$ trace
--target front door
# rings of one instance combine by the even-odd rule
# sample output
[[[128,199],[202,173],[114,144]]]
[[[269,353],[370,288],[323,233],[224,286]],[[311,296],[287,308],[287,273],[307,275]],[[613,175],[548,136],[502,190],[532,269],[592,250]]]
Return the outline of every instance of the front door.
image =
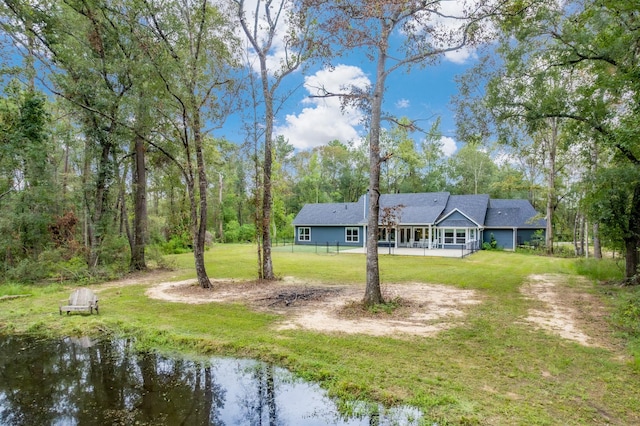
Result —
[[[408,247],[410,246],[412,229],[407,227],[402,227],[399,229],[400,235],[399,246],[402,247]]]

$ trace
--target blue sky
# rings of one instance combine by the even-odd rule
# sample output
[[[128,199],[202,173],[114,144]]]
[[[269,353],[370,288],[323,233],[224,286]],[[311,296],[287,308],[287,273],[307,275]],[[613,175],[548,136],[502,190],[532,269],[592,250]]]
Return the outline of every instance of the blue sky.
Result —
[[[360,124],[360,112],[352,110],[341,111],[338,98],[325,99],[311,98],[310,94],[314,93],[313,87],[322,85],[337,90],[342,85],[355,82],[362,84],[370,83],[374,75],[371,63],[362,55],[354,52],[346,58],[339,58],[334,62],[332,71],[316,66],[304,71],[299,71],[287,77],[284,89],[299,86],[276,117],[275,128],[276,135],[282,135],[298,150],[308,150],[336,139],[345,142],[351,141],[359,143],[367,134]],[[455,138],[455,122],[449,101],[457,90],[454,80],[455,76],[461,74],[471,66],[474,60],[474,52],[463,50],[441,57],[437,63],[424,68],[416,67],[409,73],[398,70],[388,78],[383,111],[399,118],[405,116],[414,121],[423,129],[428,130],[437,118],[441,118],[442,148],[446,157],[452,155],[460,144]],[[225,138],[232,142],[241,143],[246,140],[239,112],[228,119],[223,128],[213,130],[212,136]],[[425,136],[417,131],[413,136],[418,147]],[[280,46],[276,43],[272,61],[277,61],[280,53]],[[248,10],[254,11],[257,0],[246,0]],[[457,2],[442,2],[445,7],[456,7]],[[4,47],[8,47],[12,44],[3,37]],[[282,23],[282,33],[286,32],[286,23]]]
[[[314,86],[336,87],[343,83],[355,80],[372,79],[371,73],[364,69],[348,63],[337,63],[332,71],[322,69],[304,76],[300,75],[294,78],[307,82],[292,97],[286,108],[276,119],[276,132],[284,136],[295,148],[304,150],[325,144],[335,138],[342,141],[359,140],[364,136],[365,130],[359,124],[359,114],[355,111],[342,112],[336,98],[326,99],[310,98]],[[443,150],[447,156],[455,152],[455,121],[450,105],[450,100],[457,90],[454,79],[456,75],[464,72],[468,67],[468,63],[456,63],[443,59],[440,63],[423,69],[415,69],[410,74],[399,72],[388,79],[384,107],[385,111],[398,117],[405,116],[416,121],[420,127],[427,131],[440,116]],[[424,136],[417,131],[413,135],[419,145]]]
[[[341,111],[338,98],[323,99],[310,97],[314,92],[313,87],[324,86],[337,92],[340,86],[355,82],[362,84],[370,83],[374,77],[373,66],[361,53],[353,52],[345,58],[336,59],[331,71],[317,67],[288,76],[285,87],[300,86],[276,118],[275,129],[276,135],[283,135],[297,150],[307,150],[327,143],[333,140],[360,142],[365,135],[365,130],[360,125],[360,112],[353,110]],[[446,157],[452,155],[460,144],[455,139],[455,120],[450,104],[451,97],[457,92],[454,76],[464,73],[472,64],[475,57],[473,51],[464,49],[442,56],[436,64],[424,68],[416,67],[409,73],[398,70],[388,78],[383,108],[385,112],[399,118],[405,116],[414,121],[423,129],[428,130],[437,118],[441,118],[441,146]],[[237,117],[233,117],[217,136],[223,136],[232,141],[240,142],[244,139]],[[448,2],[442,1],[442,10],[452,15],[461,13],[463,2]],[[447,32],[459,26],[461,21],[441,22],[435,23]],[[256,0],[246,0],[246,16],[251,17],[256,9]],[[417,131],[413,136],[418,147],[425,136]],[[277,63],[278,47],[276,43],[272,63]],[[398,40],[404,36],[399,32],[393,36]],[[286,24],[282,23],[282,32],[286,34]]]

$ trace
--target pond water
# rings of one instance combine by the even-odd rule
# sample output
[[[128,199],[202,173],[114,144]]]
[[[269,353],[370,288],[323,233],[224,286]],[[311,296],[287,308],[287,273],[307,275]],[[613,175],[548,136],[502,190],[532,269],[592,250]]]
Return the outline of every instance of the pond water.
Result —
[[[136,353],[131,340],[94,341],[87,339],[40,340],[26,337],[0,335],[0,425],[292,425],[410,425],[419,423],[420,411],[407,407],[387,410],[370,404],[350,404],[350,416],[339,413],[337,406],[318,385],[299,380],[286,370],[254,360],[216,358],[200,361],[168,357],[153,353]]]

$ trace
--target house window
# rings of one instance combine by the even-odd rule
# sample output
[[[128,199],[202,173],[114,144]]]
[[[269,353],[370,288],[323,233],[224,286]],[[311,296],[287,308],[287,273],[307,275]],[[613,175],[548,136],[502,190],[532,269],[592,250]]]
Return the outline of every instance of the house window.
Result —
[[[359,242],[359,228],[357,227],[349,227],[345,229],[346,234],[345,239],[346,242],[357,243]]]
[[[475,235],[475,229],[470,229],[469,232],[469,241],[474,241],[476,240]]]
[[[454,230],[452,229],[445,229],[444,232],[444,243],[447,244],[453,244],[454,242]]]
[[[465,244],[466,242],[466,229],[457,229],[456,232],[456,243],[459,244]]]
[[[298,229],[298,240],[301,241],[310,241],[311,231],[309,227],[301,227],[299,228]]]
[[[378,241],[385,242],[389,241],[390,242],[395,242],[396,236],[396,232],[395,228],[393,228],[389,230],[386,229],[388,228],[379,228],[378,231]]]

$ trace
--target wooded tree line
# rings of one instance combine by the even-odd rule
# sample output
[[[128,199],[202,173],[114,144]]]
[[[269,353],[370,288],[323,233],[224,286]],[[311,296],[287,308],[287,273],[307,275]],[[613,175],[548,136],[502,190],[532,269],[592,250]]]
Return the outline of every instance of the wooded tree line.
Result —
[[[25,58],[18,64],[13,56],[3,58],[3,92],[0,104],[0,260],[4,279],[79,278],[145,268],[150,255],[156,260],[164,253],[192,250],[201,287],[210,286],[203,263],[206,242],[258,242],[258,278],[275,278],[270,252],[273,239],[293,237],[292,219],[304,203],[354,201],[365,193],[449,191],[455,194],[489,193],[493,198],[526,198],[550,219],[546,245],[551,253],[555,239],[574,241],[577,254],[583,254],[585,244],[603,242],[626,253],[627,278],[636,276],[640,238],[640,179],[638,137],[638,2],[589,1],[473,1],[456,17],[443,12],[440,1],[412,2],[254,1],[249,12],[245,1],[173,0],[69,0],[40,3],[4,0],[0,11],[5,55],[15,47]],[[340,93],[319,92],[317,96],[336,97],[365,111],[368,135],[357,141],[333,141],[308,151],[296,151],[290,142],[274,135],[273,124],[281,103],[290,95],[283,84],[290,75],[319,60],[328,61],[350,49],[364,49],[378,69],[371,89],[349,88]],[[386,77],[393,72],[422,72],[414,65],[427,65],[459,47],[483,47],[476,67],[459,79],[460,92],[454,101],[460,141],[465,143],[450,157],[445,156],[438,122],[423,130],[412,117],[387,117],[383,110]],[[243,111],[244,144],[231,143],[215,132],[231,114]],[[398,49],[389,39],[400,31],[408,42]],[[368,251],[368,271],[377,270],[377,254]],[[270,59],[276,46],[287,53],[275,64]],[[377,275],[368,273],[367,282],[379,282]],[[445,17],[456,25],[438,26]],[[377,215],[368,230],[377,232]]]

